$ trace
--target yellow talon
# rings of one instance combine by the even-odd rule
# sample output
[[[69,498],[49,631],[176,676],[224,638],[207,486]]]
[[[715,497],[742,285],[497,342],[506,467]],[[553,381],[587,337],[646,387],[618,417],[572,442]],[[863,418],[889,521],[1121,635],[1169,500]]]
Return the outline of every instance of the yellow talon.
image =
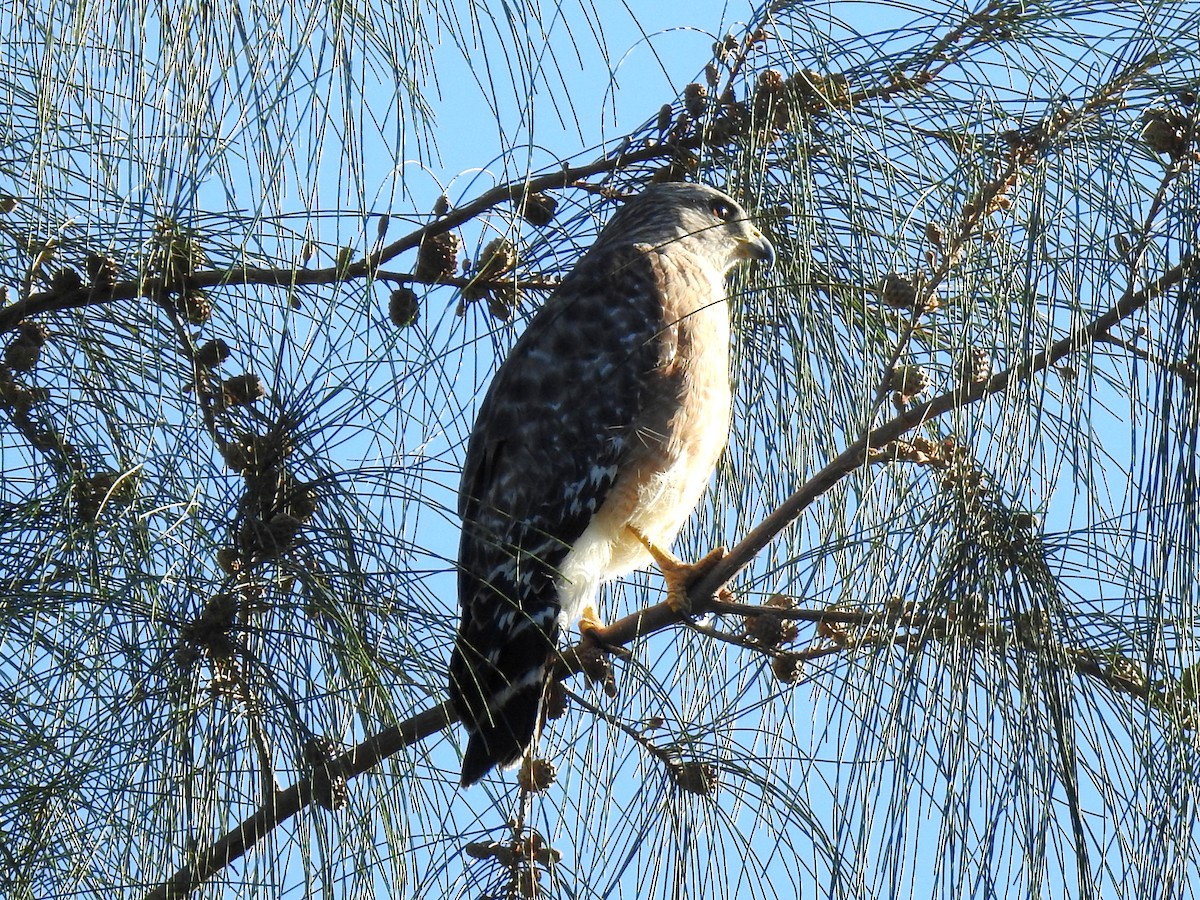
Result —
[[[607,627],[605,622],[600,618],[594,606],[589,604],[582,611],[578,624],[578,628],[581,638],[589,633],[601,632]]]
[[[726,555],[726,548],[722,547],[715,548],[700,559],[692,563],[684,562],[672,553],[657,546],[639,530],[632,526],[626,526],[629,530],[645,548],[659,568],[667,587],[667,602],[671,609],[678,614],[685,616],[691,613],[692,605],[688,595],[688,587],[712,568]]]

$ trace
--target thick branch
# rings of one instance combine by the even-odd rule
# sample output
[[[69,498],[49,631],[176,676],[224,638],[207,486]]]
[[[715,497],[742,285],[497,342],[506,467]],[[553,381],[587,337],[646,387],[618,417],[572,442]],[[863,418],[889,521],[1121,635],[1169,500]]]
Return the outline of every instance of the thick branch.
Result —
[[[147,900],[167,900],[184,897],[230,863],[238,859],[276,827],[313,802],[313,775],[279,793],[257,811],[197,856],[193,862],[184,866],[168,881],[160,885],[147,895]],[[368,739],[332,761],[329,766],[339,768],[347,779],[364,773],[386,758],[446,728],[457,720],[448,703],[443,703],[418,714]]]

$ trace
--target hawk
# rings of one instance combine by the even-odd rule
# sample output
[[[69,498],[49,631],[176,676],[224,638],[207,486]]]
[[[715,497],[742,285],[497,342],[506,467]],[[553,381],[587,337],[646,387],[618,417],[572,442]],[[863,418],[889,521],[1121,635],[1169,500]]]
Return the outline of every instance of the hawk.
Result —
[[[658,561],[676,603],[692,570],[666,552],[702,495],[726,442],[731,413],[726,275],[742,259],[774,260],[774,248],[731,197],[705,185],[670,183],[650,187],[624,204],[530,323],[498,371],[484,399],[468,444],[458,500],[462,526],[457,575],[461,620],[449,672],[450,698],[469,735],[460,782],[469,786],[495,767],[516,764],[533,740],[561,629],[580,621],[581,630],[597,625],[592,607],[601,584]]]

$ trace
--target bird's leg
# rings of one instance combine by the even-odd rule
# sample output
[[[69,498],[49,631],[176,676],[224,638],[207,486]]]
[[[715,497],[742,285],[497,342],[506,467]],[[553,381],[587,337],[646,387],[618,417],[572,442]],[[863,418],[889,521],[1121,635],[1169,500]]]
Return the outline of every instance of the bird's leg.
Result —
[[[689,586],[713,568],[726,554],[726,547],[717,547],[698,560],[692,563],[684,562],[669,551],[657,546],[639,530],[631,525],[626,527],[647,550],[659,568],[667,587],[667,603],[675,613],[686,616],[691,614],[692,605],[688,595]]]

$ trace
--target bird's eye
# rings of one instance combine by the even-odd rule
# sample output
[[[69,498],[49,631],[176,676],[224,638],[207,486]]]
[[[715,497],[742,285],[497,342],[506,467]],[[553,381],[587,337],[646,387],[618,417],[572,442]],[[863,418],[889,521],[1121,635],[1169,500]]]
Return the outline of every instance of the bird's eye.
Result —
[[[731,204],[723,200],[714,200],[710,208],[712,213],[718,220],[727,221],[731,219],[734,214],[734,210]]]

